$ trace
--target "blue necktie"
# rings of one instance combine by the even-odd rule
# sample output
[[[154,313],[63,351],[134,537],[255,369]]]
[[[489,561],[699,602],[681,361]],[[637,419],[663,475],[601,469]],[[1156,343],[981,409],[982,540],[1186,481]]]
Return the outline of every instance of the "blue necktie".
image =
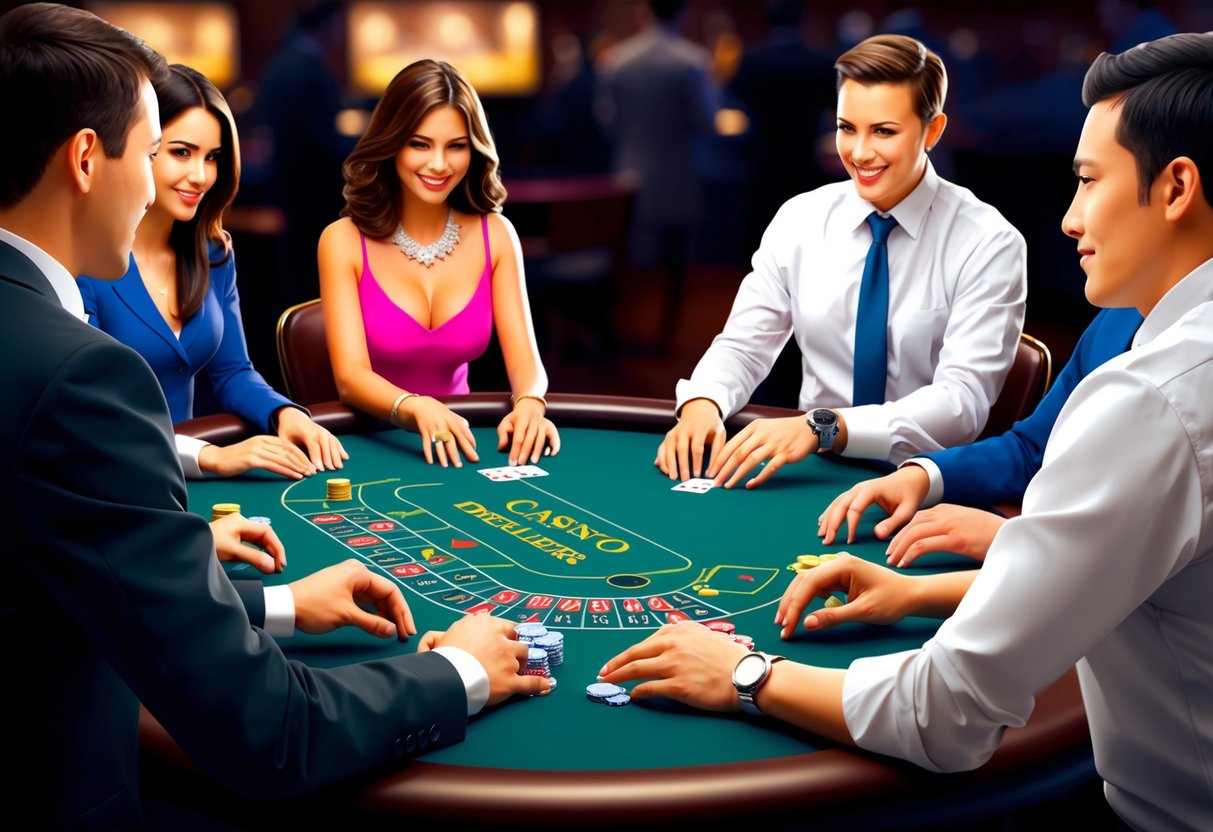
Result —
[[[855,331],[855,347],[852,406],[884,403],[887,371],[887,328],[889,299],[887,241],[890,231],[898,224],[892,216],[882,217],[875,211],[865,218],[872,231],[873,239],[866,260],[860,288]]]

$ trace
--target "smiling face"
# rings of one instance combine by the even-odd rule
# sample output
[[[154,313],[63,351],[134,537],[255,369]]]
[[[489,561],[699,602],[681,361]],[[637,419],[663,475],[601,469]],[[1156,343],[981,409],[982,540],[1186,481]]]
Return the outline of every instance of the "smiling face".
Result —
[[[194,107],[184,111],[163,127],[162,143],[153,167],[156,186],[155,210],[167,212],[175,221],[186,222],[193,219],[204,196],[214,184],[218,176],[218,157],[223,151],[220,124],[215,116],[202,107]]]
[[[401,181],[405,202],[414,199],[429,204],[443,204],[463,179],[471,165],[472,151],[466,119],[460,111],[452,107],[440,107],[428,113],[396,155],[396,171]]]
[[[882,211],[889,211],[910,193],[920,182],[927,166],[926,149],[938,141],[947,119],[941,112],[925,125],[915,111],[911,88],[906,84],[864,84],[846,78],[838,92],[836,143],[839,156],[861,197]]]
[[[1135,307],[1146,314],[1166,290],[1159,273],[1166,259],[1159,252],[1159,241],[1166,238],[1165,201],[1156,186],[1151,188],[1149,204],[1139,204],[1138,172],[1135,157],[1115,139],[1120,112],[1113,98],[1092,105],[1083,128],[1074,162],[1078,183],[1076,193],[1062,223],[1063,232],[1077,240],[1080,264],[1086,275],[1085,294],[1090,302],[1100,307]]]

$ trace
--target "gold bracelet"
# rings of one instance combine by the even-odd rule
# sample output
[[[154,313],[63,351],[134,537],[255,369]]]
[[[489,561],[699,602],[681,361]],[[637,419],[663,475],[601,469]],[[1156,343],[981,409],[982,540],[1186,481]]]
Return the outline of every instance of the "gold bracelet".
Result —
[[[545,413],[548,405],[545,398],[539,395],[530,394],[518,395],[511,394],[510,399],[512,405],[516,405],[518,401],[525,399],[533,399],[539,401],[543,406]]]
[[[399,407],[403,401],[412,396],[419,395],[411,392],[405,392],[398,396],[395,400],[390,408],[389,421],[392,425],[396,426],[397,424],[396,419]]]

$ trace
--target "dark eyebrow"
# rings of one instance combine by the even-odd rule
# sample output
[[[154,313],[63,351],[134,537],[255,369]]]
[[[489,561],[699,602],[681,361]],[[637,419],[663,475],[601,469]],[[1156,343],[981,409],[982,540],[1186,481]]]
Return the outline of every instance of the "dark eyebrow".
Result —
[[[201,147],[195,144],[181,139],[171,139],[166,143],[171,146],[180,146],[195,152],[199,151]],[[207,152],[214,153],[220,153],[222,150],[222,146],[219,146]]]
[[[900,122],[893,120],[875,123],[871,125],[872,128],[891,127],[899,127],[901,126]],[[855,126],[848,120],[841,117],[837,117],[837,121],[848,126]]]
[[[411,135],[411,139],[419,139],[427,142],[434,143],[433,139],[418,133]],[[459,141],[469,141],[468,136],[464,135],[451,139],[448,143]]]

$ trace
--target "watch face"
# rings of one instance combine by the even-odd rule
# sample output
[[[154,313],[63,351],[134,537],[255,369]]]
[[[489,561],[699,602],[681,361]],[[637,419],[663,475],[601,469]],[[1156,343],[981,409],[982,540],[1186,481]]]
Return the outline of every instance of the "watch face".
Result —
[[[820,409],[813,411],[812,416],[814,422],[821,426],[827,427],[834,425],[837,421],[837,415],[834,411],[826,409]]]
[[[761,678],[766,667],[766,663],[761,655],[752,653],[743,657],[736,666],[734,672],[734,682],[739,686],[746,687],[754,684]]]

